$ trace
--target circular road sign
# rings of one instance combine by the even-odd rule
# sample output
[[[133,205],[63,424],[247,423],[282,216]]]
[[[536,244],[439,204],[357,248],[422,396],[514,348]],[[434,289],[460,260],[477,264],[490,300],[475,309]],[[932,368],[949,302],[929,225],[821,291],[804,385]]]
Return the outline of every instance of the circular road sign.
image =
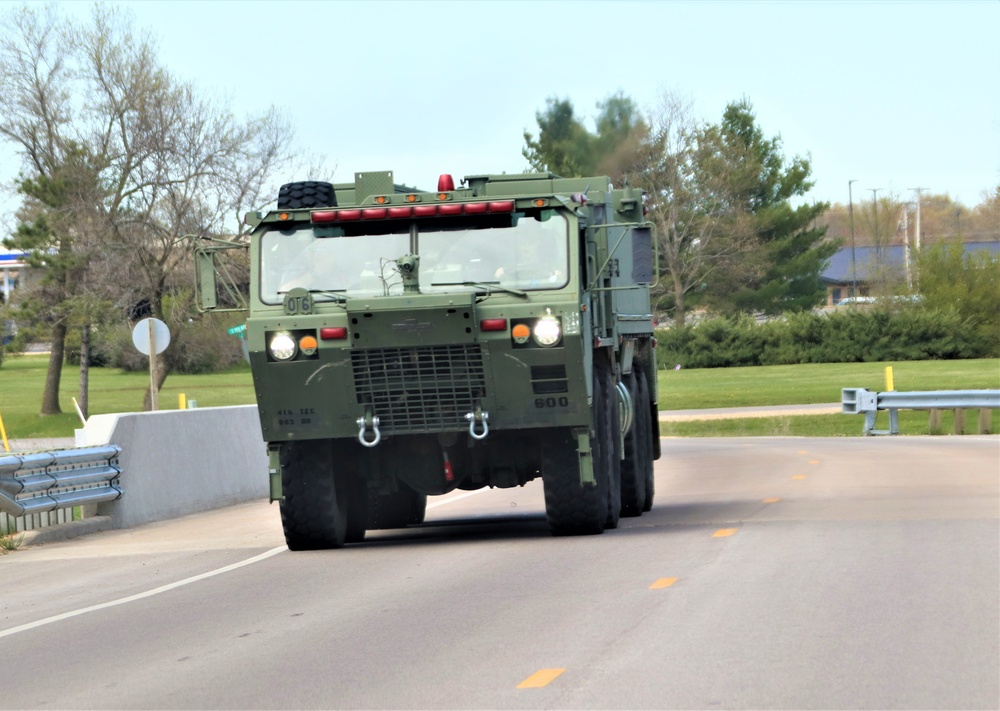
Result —
[[[156,346],[156,354],[162,353],[170,343],[170,334],[169,329],[163,321],[155,318],[147,318],[139,321],[135,326],[132,332],[132,339],[136,348],[144,355],[150,355],[151,332]]]

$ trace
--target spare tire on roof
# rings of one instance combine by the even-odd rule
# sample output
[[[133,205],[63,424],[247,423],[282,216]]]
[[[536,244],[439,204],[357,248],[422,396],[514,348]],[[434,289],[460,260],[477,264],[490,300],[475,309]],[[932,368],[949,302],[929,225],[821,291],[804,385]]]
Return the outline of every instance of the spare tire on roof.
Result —
[[[297,209],[306,209],[320,207],[332,207],[337,205],[333,187],[329,182],[313,181],[301,181],[282,185],[279,190],[277,205],[278,210]]]

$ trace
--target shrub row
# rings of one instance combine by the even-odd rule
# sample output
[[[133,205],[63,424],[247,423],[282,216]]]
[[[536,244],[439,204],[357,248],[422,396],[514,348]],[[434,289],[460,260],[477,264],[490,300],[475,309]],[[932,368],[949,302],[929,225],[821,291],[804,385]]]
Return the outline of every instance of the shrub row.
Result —
[[[206,314],[198,320],[191,321],[181,329],[172,329],[172,339],[168,349],[159,357],[167,359],[171,367],[171,372],[182,374],[200,374],[223,371],[242,361],[243,355],[239,339],[227,333],[226,329],[235,319],[229,315]],[[96,332],[93,337],[91,362],[95,365],[118,368],[127,372],[148,370],[148,357],[139,353],[133,344],[129,325],[122,324]],[[78,337],[72,351],[67,343],[67,359],[77,359]]]
[[[679,328],[657,330],[657,358],[662,368],[679,366],[701,368],[809,363],[859,362],[979,358],[1000,356],[1000,341],[992,332],[963,319],[956,312],[910,309],[892,312],[883,310],[854,310],[829,314],[800,313],[761,323],[749,317],[715,318]]]

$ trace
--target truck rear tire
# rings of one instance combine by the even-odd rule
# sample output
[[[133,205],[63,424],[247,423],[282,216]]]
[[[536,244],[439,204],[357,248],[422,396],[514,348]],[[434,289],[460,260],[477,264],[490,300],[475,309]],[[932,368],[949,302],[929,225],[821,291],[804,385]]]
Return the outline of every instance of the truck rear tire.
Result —
[[[285,539],[289,549],[294,551],[339,548],[347,541],[349,492],[337,490],[345,488],[342,484],[338,487],[334,471],[332,451],[329,441],[313,441],[289,442],[282,446],[280,456],[283,499],[279,503]]]
[[[621,440],[619,394],[610,369],[603,366],[596,366],[594,370],[599,373],[605,392],[604,432],[602,439],[605,462],[604,466],[608,476],[608,508],[605,529],[615,529],[618,525],[622,506],[621,483]]]
[[[646,467],[649,457],[646,447],[646,436],[643,431],[648,422],[648,404],[642,400],[636,374],[634,371],[626,380],[634,404],[635,414],[630,431],[625,434],[625,442],[624,457],[621,463],[621,496],[622,502],[621,515],[628,517],[642,516],[646,498]],[[643,421],[643,412],[646,412],[646,422]]]
[[[277,202],[277,210],[302,209],[337,206],[333,187],[329,182],[313,181],[302,181],[285,184],[280,187]]]
[[[644,371],[640,370],[638,376],[638,387],[637,422],[641,436],[641,446],[644,454],[643,471],[645,482],[645,497],[642,507],[643,513],[652,509],[654,496],[654,475],[653,471],[654,451],[653,434],[655,430],[653,424],[652,404],[648,384],[648,380]]]

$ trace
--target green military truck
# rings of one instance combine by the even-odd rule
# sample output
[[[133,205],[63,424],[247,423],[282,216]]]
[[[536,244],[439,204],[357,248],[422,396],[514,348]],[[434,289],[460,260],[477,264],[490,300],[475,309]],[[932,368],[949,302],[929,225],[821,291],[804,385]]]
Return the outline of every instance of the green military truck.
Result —
[[[649,291],[656,275],[655,235],[645,216],[641,190],[614,189],[607,177],[568,179],[545,173],[468,176],[457,189],[450,175],[441,175],[436,192],[425,192],[394,183],[392,172],[356,173],[354,183],[298,182],[281,187],[276,211],[250,214],[250,282],[246,336],[263,434],[269,451],[271,500],[279,501],[286,542],[292,550],[331,548],[362,541],[367,530],[402,527],[423,522],[427,496],[486,487],[514,487],[542,477],[548,524],[555,535],[596,534],[617,526],[620,516],[641,516],[653,503],[653,460],[660,458],[653,322]],[[206,311],[223,306],[220,250],[228,246],[203,241],[196,251],[200,303]]]

